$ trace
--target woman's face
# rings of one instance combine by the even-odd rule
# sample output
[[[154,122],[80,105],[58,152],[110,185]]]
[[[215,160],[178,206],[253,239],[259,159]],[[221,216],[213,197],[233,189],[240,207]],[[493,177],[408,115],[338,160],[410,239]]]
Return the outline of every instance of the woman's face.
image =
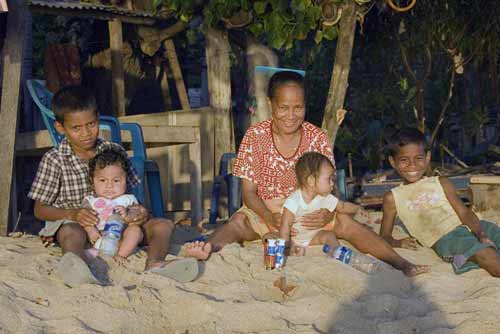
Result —
[[[305,114],[305,105],[304,90],[299,85],[292,83],[279,86],[275,91],[275,95],[272,100],[268,98],[268,103],[271,110],[273,121],[273,126],[280,134],[291,134],[299,130],[304,120]]]

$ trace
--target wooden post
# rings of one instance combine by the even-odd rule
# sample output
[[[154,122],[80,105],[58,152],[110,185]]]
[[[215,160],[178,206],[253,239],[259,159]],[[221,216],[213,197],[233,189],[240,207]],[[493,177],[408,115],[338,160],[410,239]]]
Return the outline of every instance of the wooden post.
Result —
[[[183,78],[182,74],[178,60],[174,43],[171,39],[164,40],[164,46],[166,51],[166,55],[175,80],[175,82],[182,109],[185,111],[191,110],[190,106],[185,84]]]
[[[196,142],[188,145],[190,164],[190,175],[191,189],[190,193],[191,203],[191,218],[192,226],[197,226],[199,221],[203,218],[202,188],[201,158],[201,150],[200,135],[199,128],[196,128]]]
[[[5,236],[8,232],[9,226],[9,209],[11,205],[11,194],[13,190],[14,175],[15,143],[18,125],[17,125],[21,82],[21,70],[23,55],[23,48],[25,36],[25,29],[24,18],[27,12],[26,6],[24,0],[9,0],[9,13],[7,19],[7,31],[3,48],[3,70],[2,95],[0,109],[0,124],[7,125],[0,128],[0,141],[2,144],[2,159],[0,159],[0,187],[1,191],[0,200],[0,234]]]
[[[112,103],[114,115],[120,117],[125,115],[125,91],[124,80],[123,57],[123,44],[122,23],[119,19],[115,19],[108,22],[111,57],[112,83]]]
[[[161,92],[164,104],[164,111],[171,110],[172,108],[172,102],[171,100],[169,86],[167,73],[168,71],[167,67],[167,63],[163,60],[157,67],[157,73],[156,78],[160,85]]]
[[[215,157],[214,155],[215,167],[214,174],[218,172],[221,157],[223,153],[230,152],[234,152],[234,139],[231,112],[231,89],[230,74],[229,45],[227,31],[220,31],[209,27],[206,33],[206,57],[208,73],[208,83],[210,106],[215,109],[214,124],[216,125],[214,129]]]
[[[356,26],[356,2],[353,0],[346,0],[344,5],[341,19],[339,24],[340,28],[337,42],[334,67],[333,68],[328,95],[326,103],[322,128],[327,131],[332,145],[334,145],[336,135],[339,126],[336,114],[337,110],[342,109],[344,104],[345,97],[348,85],[348,79]]]

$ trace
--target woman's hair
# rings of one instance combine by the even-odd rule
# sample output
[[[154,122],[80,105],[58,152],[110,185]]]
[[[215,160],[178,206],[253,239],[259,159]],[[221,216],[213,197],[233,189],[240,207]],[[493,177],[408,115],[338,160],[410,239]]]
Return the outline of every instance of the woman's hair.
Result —
[[[307,152],[302,155],[297,162],[295,166],[295,171],[297,178],[297,184],[299,188],[304,188],[307,184],[307,179],[312,175],[316,180],[319,176],[321,167],[323,164],[327,164],[334,168],[332,163],[329,158],[324,155],[320,153],[314,152]]]
[[[126,173],[128,177],[131,166],[126,151],[119,145],[115,143],[106,143],[98,147],[96,154],[89,162],[89,173],[91,184],[92,184],[96,169],[97,170],[104,169],[105,167],[113,165],[117,165],[121,167]]]
[[[277,89],[284,85],[289,84],[296,84],[304,90],[304,77],[300,74],[296,72],[292,71],[279,71],[274,74],[270,79],[268,85],[267,94],[268,98],[272,100],[275,96]]]

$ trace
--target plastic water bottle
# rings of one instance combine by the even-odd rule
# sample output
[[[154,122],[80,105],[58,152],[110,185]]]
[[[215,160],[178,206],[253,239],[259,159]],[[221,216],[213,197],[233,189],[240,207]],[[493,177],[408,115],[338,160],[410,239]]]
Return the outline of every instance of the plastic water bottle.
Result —
[[[358,270],[368,274],[372,274],[378,272],[380,268],[380,263],[379,261],[361,253],[355,251],[345,246],[341,245],[333,248],[328,245],[326,243],[323,247],[323,252],[329,255],[328,256],[340,261],[345,264],[349,265]]]
[[[106,221],[106,223],[103,232],[102,240],[100,246],[100,253],[109,256],[114,256],[117,252],[122,233],[124,229],[124,224],[122,219],[120,215],[116,214],[112,214]]]

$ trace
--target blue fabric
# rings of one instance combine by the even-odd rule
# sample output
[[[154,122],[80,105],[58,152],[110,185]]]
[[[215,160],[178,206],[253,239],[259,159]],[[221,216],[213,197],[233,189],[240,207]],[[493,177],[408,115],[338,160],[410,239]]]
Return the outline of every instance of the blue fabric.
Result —
[[[471,260],[469,259],[480,251],[492,246],[481,243],[475,235],[464,225],[463,225],[456,228],[438,240],[433,246],[433,248],[440,257],[453,263],[453,268],[456,274],[461,274],[480,267],[479,265]],[[480,224],[487,237],[495,243],[497,247],[497,252],[500,256],[500,227],[493,223],[481,220]]]

